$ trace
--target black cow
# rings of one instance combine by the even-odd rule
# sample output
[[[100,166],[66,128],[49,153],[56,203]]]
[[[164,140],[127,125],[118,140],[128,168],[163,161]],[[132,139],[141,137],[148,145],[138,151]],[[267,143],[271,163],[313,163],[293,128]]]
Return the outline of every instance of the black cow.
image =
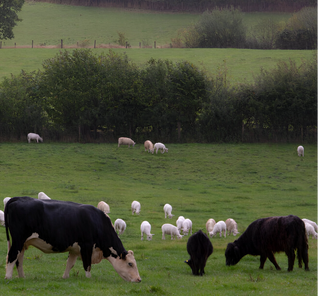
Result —
[[[200,229],[199,231],[190,236],[187,243],[187,250],[190,256],[190,259],[185,261],[191,268],[192,270],[192,274],[195,275],[201,275],[201,276],[205,273],[204,270],[208,257],[212,254],[213,250],[213,247],[211,242],[205,233],[203,233]]]
[[[237,264],[243,256],[248,254],[253,255],[260,255],[260,269],[263,269],[267,257],[272,262],[277,270],[281,269],[277,263],[273,253],[284,251],[288,257],[288,271],[292,271],[295,259],[295,251],[297,248],[297,254],[299,266],[301,269],[303,260],[305,266],[305,270],[309,271],[308,262],[308,245],[305,226],[302,220],[298,217],[293,215],[277,217],[270,217],[257,220],[250,224],[243,234],[236,240],[232,243],[229,243],[225,252],[226,262],[228,266]]]
[[[5,210],[5,221],[8,246],[8,251],[6,271],[6,278],[12,278],[14,264],[16,264],[19,277],[24,277],[23,266],[23,260],[24,252],[31,244],[45,253],[52,253],[69,252],[66,269],[62,278],[68,278],[70,270],[74,265],[78,256],[82,259],[84,268],[87,277],[90,277],[91,264],[99,263],[104,257],[110,262],[122,278],[128,281],[139,282],[141,281],[132,251],[126,251],[121,242],[112,225],[110,218],[105,215],[102,211],[90,205],[86,205],[70,202],[51,200],[40,200],[25,196],[11,198],[6,205]],[[12,245],[10,244],[9,231],[12,239]]]

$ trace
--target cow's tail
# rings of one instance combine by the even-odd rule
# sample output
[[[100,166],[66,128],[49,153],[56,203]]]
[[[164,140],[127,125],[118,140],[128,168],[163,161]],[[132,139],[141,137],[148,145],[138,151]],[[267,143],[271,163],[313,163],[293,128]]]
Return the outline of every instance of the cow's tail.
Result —
[[[305,266],[305,270],[309,270],[308,263],[309,258],[308,257],[308,240],[304,223],[302,223],[301,231],[299,234],[299,238],[297,250],[297,255],[299,267],[302,267],[302,262],[304,262]]]
[[[10,203],[10,200],[9,200],[5,207],[4,215],[5,221],[6,235],[7,239],[7,243],[8,253],[11,247],[11,245],[9,233],[9,222],[8,215],[9,217],[8,211],[8,207]]]

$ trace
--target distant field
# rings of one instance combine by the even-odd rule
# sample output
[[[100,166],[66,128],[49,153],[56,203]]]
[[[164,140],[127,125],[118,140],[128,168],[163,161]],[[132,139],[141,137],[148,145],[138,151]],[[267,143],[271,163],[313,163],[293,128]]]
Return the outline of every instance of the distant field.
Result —
[[[112,49],[113,51],[122,53],[126,52],[129,58],[135,63],[140,66],[144,65],[150,58],[177,61],[186,60],[191,62],[201,68],[205,68],[209,73],[214,74],[218,73],[218,68],[226,65],[228,80],[234,84],[238,83],[251,82],[254,75],[259,73],[261,68],[268,69],[275,67],[278,61],[283,60],[287,62],[289,59],[296,60],[298,64],[303,59],[312,58],[316,51],[286,50],[259,50],[237,49],[176,49],[172,48],[160,49],[146,49],[132,48],[130,49]],[[16,75],[20,73],[22,69],[29,72],[38,69],[42,69],[42,62],[46,59],[51,58],[57,54],[60,49],[38,49],[24,48],[22,49],[4,49],[0,50],[0,82],[5,76],[9,77],[11,73]],[[107,53],[110,49],[102,49],[92,49],[92,53],[99,54],[103,52]]]

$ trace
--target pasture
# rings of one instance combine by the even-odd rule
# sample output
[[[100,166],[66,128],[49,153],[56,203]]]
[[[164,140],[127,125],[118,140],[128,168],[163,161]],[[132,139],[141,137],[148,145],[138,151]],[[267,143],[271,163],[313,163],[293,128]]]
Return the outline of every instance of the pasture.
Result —
[[[317,221],[317,145],[305,145],[305,158],[297,157],[296,144],[167,144],[169,153],[153,155],[144,151],[142,142],[133,148],[121,147],[117,149],[117,144],[65,144],[51,143],[46,138],[43,143],[1,143],[0,148],[0,185],[2,197],[27,195],[36,198],[39,191],[44,191],[50,198],[95,205],[102,199],[110,205],[110,216],[113,222],[119,217],[127,222],[127,230],[120,236],[125,248],[134,251],[142,281],[139,285],[124,282],[106,260],[92,267],[92,278],[86,279],[81,260],[77,262],[71,271],[69,280],[62,279],[67,257],[67,253],[46,255],[32,247],[26,252],[24,261],[25,279],[14,278],[17,274],[15,268],[13,281],[4,280],[7,247],[4,227],[0,228],[0,275],[2,295],[135,295],[208,295],[249,295],[253,294],[278,295],[317,295],[317,240],[309,238],[309,263],[310,271],[306,272],[295,264],[293,272],[287,272],[287,257],[284,253],[276,254],[276,259],[282,270],[277,272],[268,259],[263,270],[259,270],[259,256],[245,256],[236,266],[226,267],[224,254],[227,243],[234,241],[234,236],[223,238],[216,236],[211,239],[214,250],[207,263],[204,277],[192,277],[190,268],[183,262],[189,257],[186,250],[187,236],[179,240],[161,239],[161,224],[173,223],[180,214],[193,221],[193,231],[204,230],[207,219],[224,220],[231,217],[237,221],[240,234],[251,222],[262,217],[294,214],[301,217]],[[152,224],[153,241],[140,241],[140,223],[145,220]],[[172,204],[174,217],[170,220],[164,218],[163,207],[166,202]],[[130,205],[133,200],[141,202],[141,214],[137,216],[131,214]]]
[[[199,18],[199,14],[179,13],[161,13],[145,11],[127,10],[122,10],[114,8],[102,8],[71,6],[27,1],[18,16],[23,19],[14,29],[15,38],[11,40],[6,40],[2,42],[4,48],[0,50],[0,81],[5,77],[19,74],[22,69],[28,72],[42,69],[42,62],[46,59],[52,58],[60,50],[58,47],[62,39],[65,47],[76,47],[77,42],[81,45],[92,47],[95,39],[99,48],[92,50],[98,55],[103,52],[108,53],[107,47],[114,45],[118,37],[118,32],[123,33],[132,48],[117,48],[111,49],[117,52],[126,53],[130,60],[140,66],[144,65],[150,58],[168,60],[175,62],[186,60],[191,62],[200,68],[205,69],[213,75],[217,74],[220,68],[226,68],[228,81],[234,84],[253,81],[253,76],[260,72],[261,67],[268,69],[275,67],[278,61],[292,59],[299,63],[302,59],[313,58],[313,51],[226,49],[190,49],[168,48],[172,38],[176,38],[179,30],[185,28]],[[288,13],[245,13],[244,18],[244,24],[250,29],[259,21],[265,18],[284,22],[292,15]],[[139,42],[145,47],[154,45],[155,40],[158,48],[139,48]],[[33,39],[35,48],[30,48]]]

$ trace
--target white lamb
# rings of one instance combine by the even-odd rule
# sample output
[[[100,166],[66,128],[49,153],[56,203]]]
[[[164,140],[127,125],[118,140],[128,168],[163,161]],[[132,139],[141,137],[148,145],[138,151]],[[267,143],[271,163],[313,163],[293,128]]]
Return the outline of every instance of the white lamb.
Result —
[[[118,231],[118,235],[120,235],[124,232],[126,228],[126,224],[124,220],[120,219],[116,219],[114,225],[115,231]]]
[[[165,234],[170,235],[171,235],[171,240],[173,240],[173,237],[178,237],[176,238],[180,239],[184,236],[180,234],[178,228],[175,226],[171,224],[163,224],[161,228],[162,230],[162,239],[165,240]]]
[[[158,152],[158,150],[161,150],[162,155],[164,152],[168,152],[168,148],[165,147],[165,145],[159,142],[157,143],[155,143],[154,148],[155,151],[156,149],[156,155]]]
[[[151,234],[151,226],[149,222],[147,221],[143,221],[141,224],[140,231],[141,229],[141,240],[143,240],[143,235],[145,234],[147,236],[147,240],[149,241],[152,240],[152,236],[155,234]]]
[[[313,238],[317,239],[318,237],[318,233],[317,233],[312,225],[308,223],[305,223],[306,232],[308,239],[311,234]]]
[[[0,224],[3,226],[5,226],[4,213],[1,209],[0,211]]]
[[[110,213],[110,209],[109,205],[105,202],[104,201],[100,201],[97,206],[97,208],[101,210],[106,214]]]
[[[139,202],[137,201],[133,201],[131,205],[132,214],[137,213],[135,214],[139,214],[140,212],[141,206]]]
[[[183,216],[179,216],[176,222],[177,227],[179,231],[180,232],[182,228],[182,224],[185,219]]]
[[[165,214],[165,218],[167,218],[167,215],[170,219],[175,215],[171,214],[172,210],[172,206],[169,204],[165,204],[163,208]]]
[[[144,143],[145,152],[146,151],[148,151],[148,154],[150,151],[153,155],[154,151],[154,147],[153,143],[149,140],[146,140]]]
[[[38,134],[34,133],[30,133],[27,135],[28,143],[30,143],[32,139],[33,140],[35,140],[38,144],[39,140],[41,142],[43,142],[43,140]]]
[[[132,144],[133,148],[136,143],[131,139],[126,137],[120,137],[118,140],[118,147],[120,147],[120,145],[128,145],[128,148],[130,148],[130,144],[131,146]]]
[[[226,228],[228,232],[228,234],[229,236],[232,232],[234,237],[235,236],[239,233],[237,229],[237,224],[235,220],[230,218],[225,221],[226,225]]]
[[[298,156],[303,156],[304,158],[304,147],[302,146],[298,146],[297,150]]]
[[[184,220],[182,224],[182,227],[183,235],[187,235],[189,234],[189,230],[191,235],[192,235],[192,222],[191,220],[187,218],[187,219]]]
[[[52,199],[43,192],[39,192],[38,195],[38,199],[43,200],[49,200]]]
[[[210,232],[209,233],[210,237],[212,237],[216,235],[218,233],[220,233],[220,237],[222,237],[222,231],[224,235],[225,238],[226,236],[226,223],[223,221],[218,221],[215,225],[212,231]]]
[[[308,219],[304,219],[306,218],[302,219],[304,223],[306,223],[311,224],[314,228],[315,231],[318,232],[318,226],[315,222]]]
[[[4,209],[7,203],[11,198],[12,197],[5,197],[3,201],[4,205]]]
[[[216,223],[216,221],[212,218],[210,219],[206,222],[206,227],[207,233],[211,232],[213,230],[214,226]]]

